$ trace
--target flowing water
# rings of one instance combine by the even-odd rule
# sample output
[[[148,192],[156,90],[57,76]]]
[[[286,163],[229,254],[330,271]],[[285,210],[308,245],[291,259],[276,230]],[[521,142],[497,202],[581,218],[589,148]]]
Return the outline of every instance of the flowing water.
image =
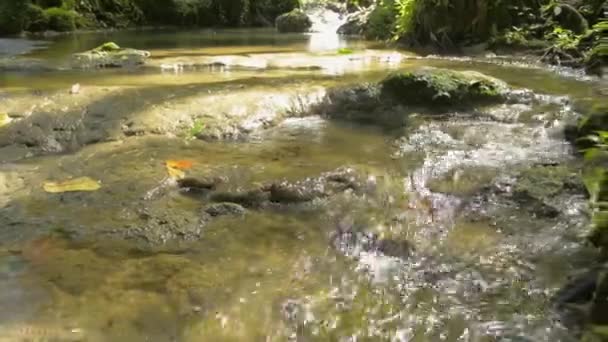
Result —
[[[0,128],[0,341],[573,341],[577,339],[553,309],[552,297],[571,275],[595,261],[594,251],[584,244],[587,220],[584,192],[579,187],[577,162],[561,133],[564,122],[575,120],[578,110],[600,100],[598,82],[563,76],[536,67],[481,59],[419,58],[411,53],[329,35],[281,35],[265,30],[137,31],[78,34],[46,38],[44,42],[0,41],[6,48],[0,50],[0,113],[7,113],[12,122]],[[481,71],[538,94],[533,101],[434,116],[412,113],[403,125],[363,125],[320,118],[315,109],[329,87],[376,81],[396,70],[409,70],[423,66]],[[217,191],[236,192],[283,180],[294,182],[345,168],[353,169],[362,187],[297,205],[250,207],[244,215],[222,216],[202,225],[202,208],[210,202],[209,195],[184,191],[167,178],[166,160],[191,160],[187,177],[222,179]],[[70,54],[107,42],[151,51],[152,59],[144,68],[72,70],[68,63]],[[99,191],[54,194],[43,191],[43,183],[85,176],[101,181]],[[546,201],[519,201],[511,189],[547,192]],[[563,179],[572,180],[571,191],[563,190]],[[81,85],[77,94],[68,92],[75,82]],[[353,54],[339,54],[338,48],[352,48]]]

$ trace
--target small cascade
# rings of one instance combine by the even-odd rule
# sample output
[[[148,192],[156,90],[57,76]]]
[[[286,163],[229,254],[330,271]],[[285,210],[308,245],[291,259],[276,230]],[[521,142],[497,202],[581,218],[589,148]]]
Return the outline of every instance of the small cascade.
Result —
[[[322,7],[316,7],[306,11],[312,22],[310,42],[309,43],[309,51],[314,52],[318,52],[332,50],[336,50],[345,46],[346,44],[337,33],[339,27],[343,25],[346,19],[344,15]]]

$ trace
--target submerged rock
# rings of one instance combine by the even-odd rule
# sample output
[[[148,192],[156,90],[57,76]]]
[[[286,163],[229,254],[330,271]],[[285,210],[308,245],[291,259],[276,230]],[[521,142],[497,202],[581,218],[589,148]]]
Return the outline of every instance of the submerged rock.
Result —
[[[244,207],[240,205],[235,203],[231,203],[227,202],[228,203],[216,203],[206,206],[203,210],[204,213],[213,217],[225,216],[232,215],[243,215],[248,211]]]
[[[259,208],[266,207],[270,205],[285,205],[305,203],[325,198],[349,190],[358,190],[360,187],[360,180],[355,171],[349,168],[340,168],[334,171],[325,173],[318,177],[312,177],[294,182],[286,181],[282,180],[268,183],[258,188],[244,191],[226,191],[214,193],[210,196],[211,200],[215,202],[222,202],[235,203],[248,208]]]
[[[131,66],[143,65],[149,56],[150,58],[150,53],[147,51],[128,48],[120,48],[116,43],[109,42],[91,50],[80,53],[72,54],[72,66],[76,68],[90,68],[113,67],[117,68]]]
[[[291,32],[296,33],[305,32],[309,30],[312,26],[312,22],[306,13],[301,10],[296,9],[292,11],[281,15],[276,19],[276,26],[279,32],[284,33],[289,33]]]
[[[383,94],[405,105],[423,105],[427,106],[448,105],[466,105],[484,102],[499,102],[503,100],[508,87],[506,83],[502,81],[475,71],[458,71],[436,68],[423,68],[415,71],[396,74],[390,76],[381,82]]]

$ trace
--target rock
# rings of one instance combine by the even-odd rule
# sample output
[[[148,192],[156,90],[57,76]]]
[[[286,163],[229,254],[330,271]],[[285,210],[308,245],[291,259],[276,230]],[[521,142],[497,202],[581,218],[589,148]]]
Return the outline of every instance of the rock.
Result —
[[[589,25],[587,21],[581,13],[577,9],[570,5],[565,3],[555,4],[553,7],[553,14],[554,18],[559,24],[559,26],[572,31],[577,34],[583,34],[589,29]]]
[[[282,205],[299,204],[329,197],[350,189],[355,191],[362,188],[360,178],[354,170],[349,168],[340,168],[334,171],[325,173],[317,177],[312,177],[301,180],[295,182],[282,180],[269,183],[254,189],[242,191],[225,191],[212,193],[210,197],[212,202],[237,204],[246,208],[262,208],[271,205]]]
[[[413,248],[410,242],[406,240],[383,239],[377,242],[377,250],[384,255],[398,258],[405,259],[411,255]]]
[[[221,179],[214,178],[212,179],[188,178],[184,178],[177,181],[179,187],[185,189],[189,191],[198,192],[205,191],[214,190],[219,183],[221,183]]]
[[[417,110],[421,110],[433,113],[438,110],[456,106],[465,107],[474,105],[506,102],[512,97],[518,98],[505,82],[474,71],[457,71],[435,68],[423,68],[410,72],[393,74],[377,84],[363,84],[349,87],[330,89],[321,103],[313,110],[327,117],[358,122],[365,124],[377,124],[391,127],[400,126],[406,124],[411,111],[403,106],[415,106]]]
[[[366,9],[350,14],[346,19],[345,23],[338,28],[337,33],[344,35],[364,35],[368,24],[370,11]]]
[[[305,12],[299,9],[295,9],[290,12],[281,15],[277,18],[275,23],[277,28],[279,32],[284,33],[299,33],[308,31],[312,26],[312,22]]]
[[[174,212],[170,208],[150,210],[142,209],[139,213],[139,222],[127,224],[124,228],[119,228],[106,232],[105,235],[119,240],[130,242],[129,244],[142,250],[160,248],[169,250],[174,249],[178,250],[190,243],[197,241],[202,237],[203,229],[205,221],[195,217],[190,217]]]
[[[90,68],[113,67],[119,68],[122,67],[142,65],[150,57],[150,53],[148,51],[125,48],[120,48],[117,44],[110,42],[88,51],[77,53],[72,55],[72,66],[76,68]]]
[[[285,181],[272,183],[264,187],[270,194],[270,201],[274,203],[286,204],[290,204],[307,202],[328,197],[349,189],[356,190],[360,188],[359,183],[354,170],[347,168],[341,168],[335,171],[322,174],[320,177],[309,178],[295,182],[289,182]]]
[[[264,191],[260,189],[254,189],[246,191],[226,192],[218,192],[211,195],[211,200],[215,202],[226,202],[235,203],[247,208],[259,208],[269,201],[269,193]]]
[[[383,96],[388,97],[402,104],[411,105],[439,106],[444,105],[467,105],[486,102],[490,103],[503,101],[508,88],[507,84],[502,81],[475,71],[458,71],[436,68],[422,68],[415,71],[395,74],[390,76],[381,82]]]
[[[247,213],[247,210],[242,206],[238,204],[234,203],[225,202],[223,203],[216,203],[206,206],[203,210],[204,213],[209,215],[212,217],[226,216],[233,215],[243,215]]]
[[[379,253],[385,256],[406,259],[410,256],[414,249],[411,243],[406,240],[379,238],[377,234],[371,232],[361,231],[352,228],[342,229],[341,228],[330,236],[330,244],[339,251],[344,254],[351,257],[359,257],[361,253]]]

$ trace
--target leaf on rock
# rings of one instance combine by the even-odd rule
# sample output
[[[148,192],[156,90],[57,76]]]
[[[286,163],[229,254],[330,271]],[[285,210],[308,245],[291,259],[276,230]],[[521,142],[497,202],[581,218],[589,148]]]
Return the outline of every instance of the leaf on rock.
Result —
[[[44,182],[43,187],[46,192],[51,193],[78,192],[79,191],[95,191],[101,188],[100,182],[92,179],[88,177],[82,177],[59,182],[54,182],[48,181]]]

